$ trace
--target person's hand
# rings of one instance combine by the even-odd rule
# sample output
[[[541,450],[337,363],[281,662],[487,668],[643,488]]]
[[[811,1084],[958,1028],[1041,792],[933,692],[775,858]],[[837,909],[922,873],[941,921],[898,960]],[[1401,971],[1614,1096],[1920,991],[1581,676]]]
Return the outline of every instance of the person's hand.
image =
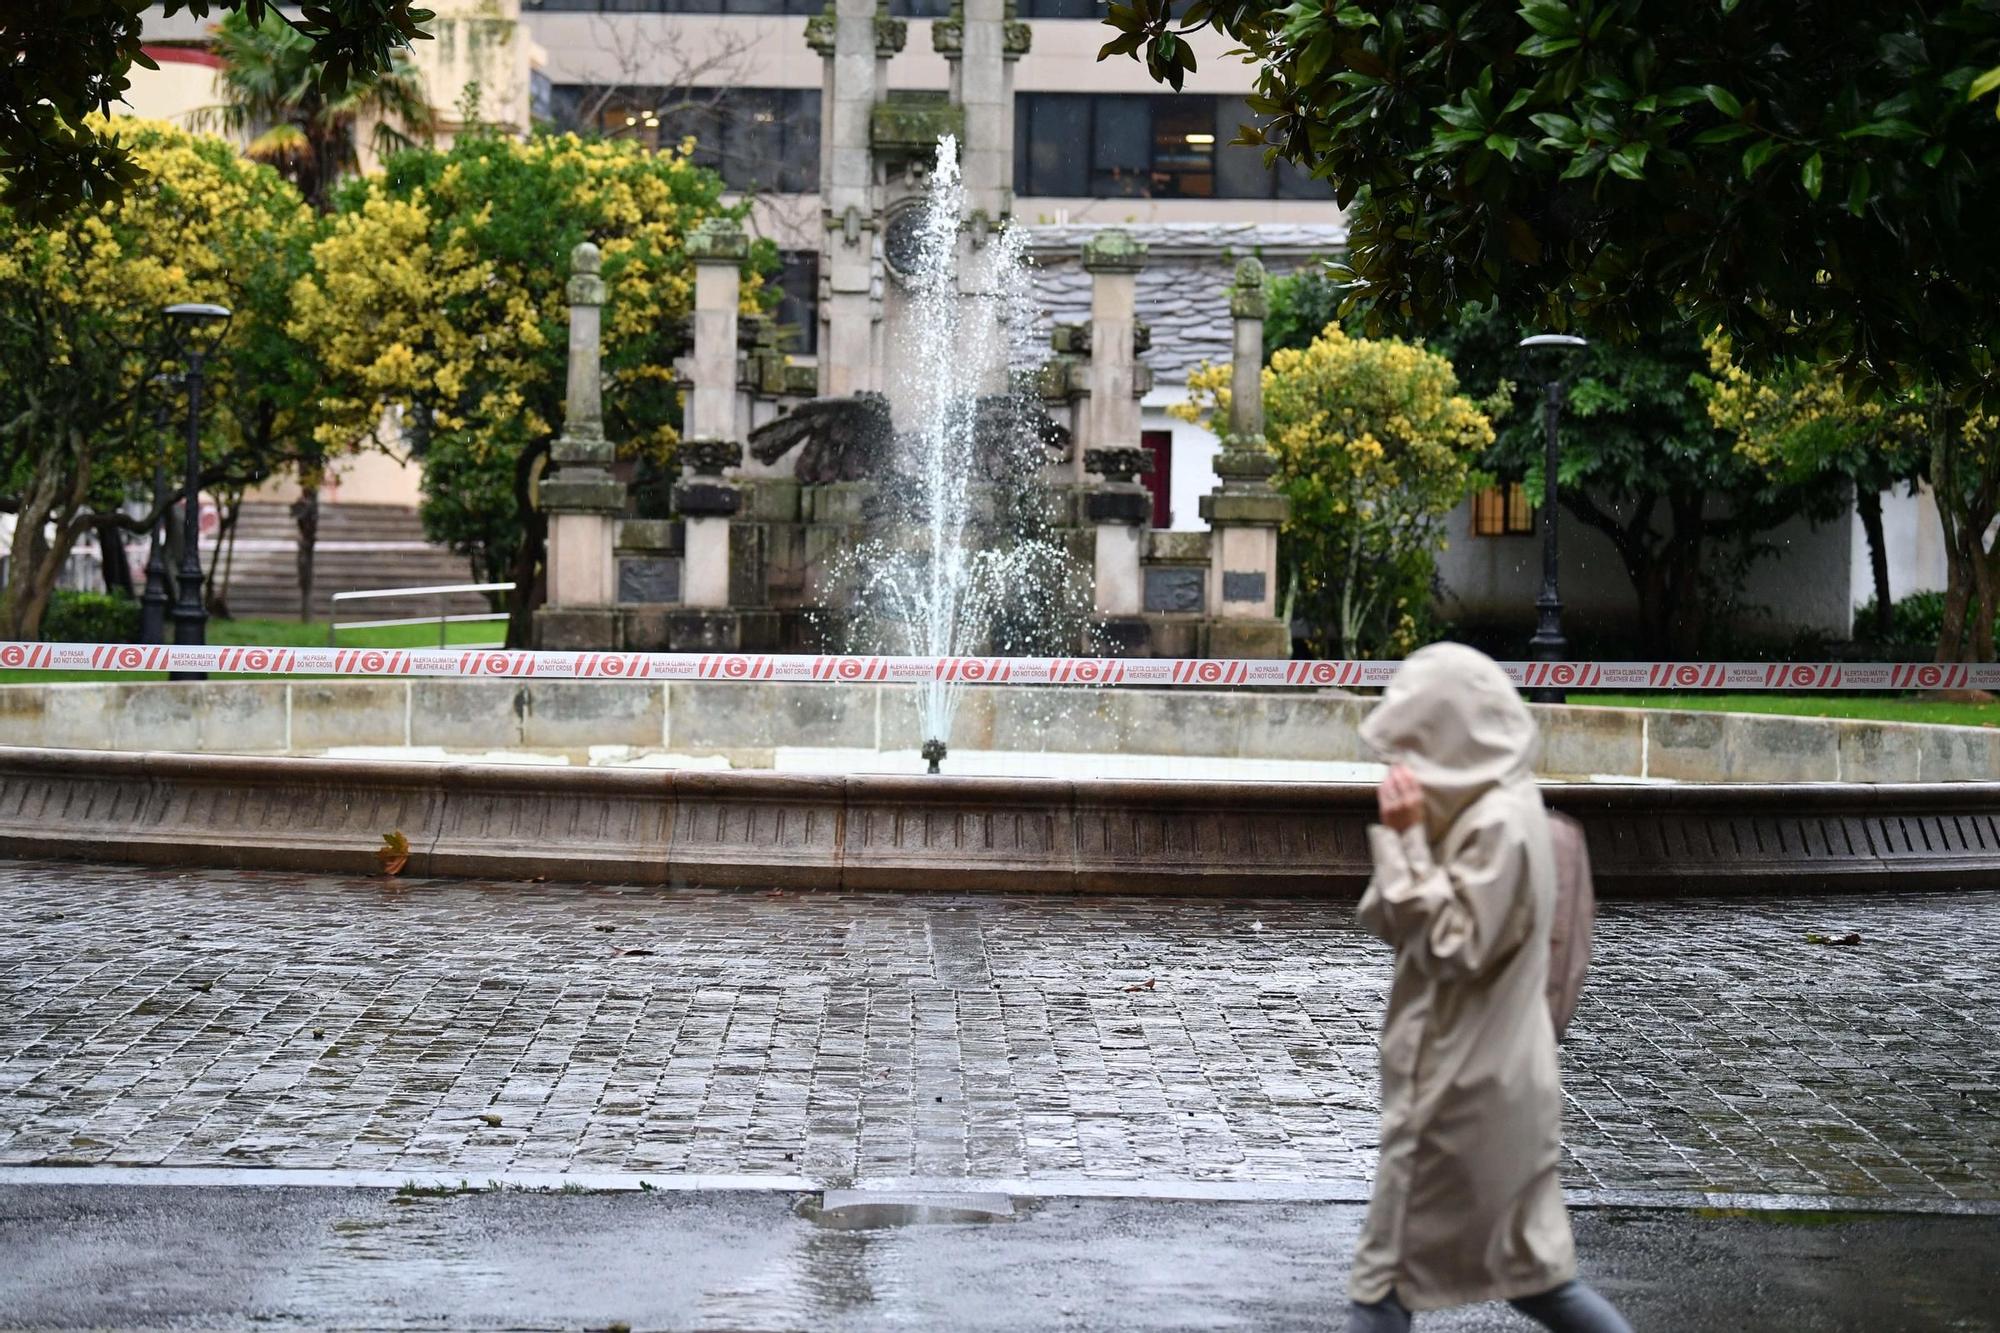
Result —
[[[1418,826],[1423,817],[1424,794],[1421,784],[1408,767],[1398,764],[1390,768],[1378,789],[1378,806],[1381,823],[1393,831],[1400,832]]]

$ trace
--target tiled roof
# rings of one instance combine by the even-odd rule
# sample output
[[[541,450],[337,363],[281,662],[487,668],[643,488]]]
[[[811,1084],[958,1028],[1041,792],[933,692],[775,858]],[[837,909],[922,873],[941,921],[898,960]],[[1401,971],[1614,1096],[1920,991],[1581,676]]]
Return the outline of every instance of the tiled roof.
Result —
[[[1179,387],[1201,361],[1226,362],[1232,352],[1228,289],[1237,260],[1254,255],[1274,274],[1283,275],[1337,254],[1347,238],[1345,226],[1336,222],[1322,225],[1240,223],[1131,225],[1119,228],[1148,246],[1148,261],[1137,277],[1138,315],[1151,328],[1152,346],[1146,357],[1161,388]],[[1081,323],[1089,319],[1091,278],[1080,263],[1082,245],[1092,234],[1110,227],[1062,225],[1029,227],[1028,248],[1033,264],[1032,280],[1036,301],[1052,322]]]

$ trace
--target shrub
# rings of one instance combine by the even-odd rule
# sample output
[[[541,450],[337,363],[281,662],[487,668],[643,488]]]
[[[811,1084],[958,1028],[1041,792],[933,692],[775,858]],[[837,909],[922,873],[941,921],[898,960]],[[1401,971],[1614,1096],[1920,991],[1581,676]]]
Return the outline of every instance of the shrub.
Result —
[[[1944,594],[1940,591],[1923,591],[1896,600],[1891,607],[1891,629],[1889,642],[1875,647],[1922,650],[1926,655],[1934,652],[1940,640],[1944,621]],[[1876,602],[1872,597],[1857,608],[1855,621],[1857,638],[1866,638],[1873,623]],[[1996,647],[2000,647],[2000,626],[1996,626]],[[1968,631],[1971,625],[1968,607]]]
[[[57,588],[52,594],[41,621],[41,638],[51,642],[99,643],[126,643],[136,640],[141,610],[137,602],[124,596]]]

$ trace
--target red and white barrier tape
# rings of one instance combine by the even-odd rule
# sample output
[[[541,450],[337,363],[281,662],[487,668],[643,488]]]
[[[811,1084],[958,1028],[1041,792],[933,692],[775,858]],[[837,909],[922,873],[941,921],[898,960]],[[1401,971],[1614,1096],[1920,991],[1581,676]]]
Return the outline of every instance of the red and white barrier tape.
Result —
[[[472,677],[620,680],[710,680],[812,683],[921,683],[933,681],[989,685],[1261,686],[1385,686],[1400,666],[1396,661],[912,657],[880,656],[619,653],[432,649],[200,647],[0,642],[0,668],[36,671],[132,672],[185,671],[223,674]],[[1501,664],[1515,684],[1525,687],[1626,690],[1887,690],[2000,689],[2000,664],[1780,663],[1515,662]]]

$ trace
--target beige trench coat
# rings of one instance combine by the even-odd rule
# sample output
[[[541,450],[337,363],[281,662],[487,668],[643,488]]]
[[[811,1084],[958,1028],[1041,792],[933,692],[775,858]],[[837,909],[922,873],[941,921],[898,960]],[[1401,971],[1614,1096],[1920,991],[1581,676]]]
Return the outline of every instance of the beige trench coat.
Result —
[[[1363,737],[1388,760],[1409,764],[1425,787],[1425,822],[1400,834],[1371,828],[1375,873],[1359,910],[1360,924],[1396,949],[1394,978],[1380,1045],[1383,1125],[1374,1194],[1350,1276],[1350,1296],[1371,1303],[1393,1292],[1412,1311],[1524,1296],[1552,1289],[1576,1276],[1575,1250],[1559,1184],[1561,1091],[1546,986],[1556,874],[1547,816],[1531,775],[1537,732],[1516,692],[1489,658],[1457,645],[1437,645],[1412,656],[1363,728]]]

